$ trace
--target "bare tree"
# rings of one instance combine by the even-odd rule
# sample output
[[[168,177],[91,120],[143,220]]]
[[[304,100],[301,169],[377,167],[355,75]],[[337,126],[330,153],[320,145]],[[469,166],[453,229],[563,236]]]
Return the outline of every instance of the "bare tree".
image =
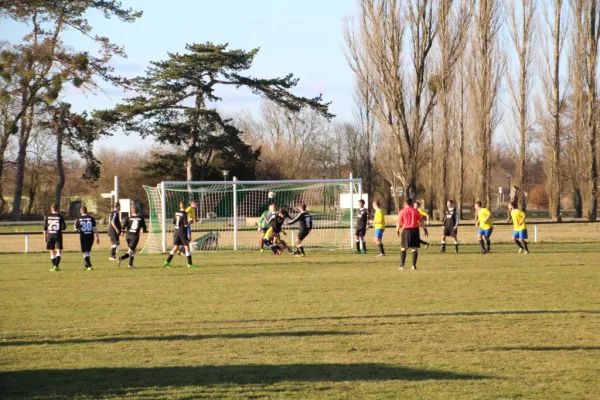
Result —
[[[399,151],[394,175],[401,183],[408,197],[416,197],[418,163],[422,151],[421,146],[424,138],[428,117],[435,105],[436,91],[429,91],[429,80],[432,73],[431,58],[431,51],[437,31],[437,13],[436,2],[432,0],[403,1],[399,0],[358,0],[360,14],[356,26],[346,20],[344,35],[347,48],[347,60],[358,81],[371,84],[366,86],[371,93],[374,103],[373,112],[377,119],[381,128],[390,132]],[[406,62],[407,56],[403,50],[405,39],[410,42],[410,62]],[[404,38],[407,31],[409,38]]]
[[[535,28],[537,0],[507,0],[507,4],[510,37],[515,50],[518,65],[517,72],[517,79],[513,78],[510,70],[507,76],[511,96],[514,103],[514,113],[519,133],[519,141],[518,160],[516,166],[518,178],[517,184],[521,191],[518,201],[520,210],[525,210],[527,203],[527,187],[528,183],[527,174],[527,147],[530,140],[531,125],[529,108],[532,85],[532,70],[536,40],[535,35]]]
[[[561,86],[560,75],[561,59],[566,37],[566,20],[563,16],[563,0],[552,0],[550,7],[547,3],[544,9],[546,28],[541,34],[545,39],[544,64],[541,73],[544,96],[542,103],[539,107],[538,117],[541,127],[544,152],[546,175],[546,186],[549,199],[550,216],[555,221],[561,221],[561,211],[560,198],[563,180],[561,173],[561,154],[563,150],[561,142],[563,129],[562,125],[563,109],[566,91]]]
[[[485,204],[490,205],[491,158],[492,136],[498,123],[497,106],[498,94],[505,64],[503,55],[499,47],[499,34],[501,26],[501,15],[502,9],[500,0],[479,0],[476,6],[474,26],[474,36],[472,42],[472,67],[470,84],[474,102],[475,141],[478,158],[476,181],[476,194]]]
[[[457,204],[461,219],[463,216],[465,172],[465,147],[467,116],[467,89],[467,76],[466,57],[463,55],[460,60],[459,73],[459,78],[456,84],[455,99],[456,108],[455,111],[457,123],[455,146],[457,147],[458,167]]]
[[[576,136],[581,139],[581,148],[577,149],[581,154],[581,174],[583,179],[582,196],[585,217],[591,221],[595,221],[597,217],[598,187],[598,145],[597,141],[598,119],[597,109],[598,105],[598,90],[597,85],[598,63],[598,46],[600,38],[600,0],[572,0],[571,4],[575,20],[575,35],[578,45],[575,46],[576,60],[581,63],[582,68],[575,71],[579,73],[575,85],[579,92],[575,93],[577,122],[575,128],[580,131]]]
[[[375,104],[371,87],[372,83],[371,78],[367,76],[365,80],[357,80],[354,94],[355,110],[355,122],[363,138],[362,142],[363,146],[362,151],[363,164],[365,171],[366,187],[368,198],[373,199],[373,168],[374,150],[377,146],[376,129],[376,119],[373,113],[374,106]]]
[[[441,171],[440,175],[442,187],[440,191],[439,207],[443,207],[446,203],[449,190],[448,166],[451,152],[444,150],[450,148],[451,144],[453,122],[450,102],[456,64],[465,46],[467,36],[472,17],[472,12],[474,1],[439,0],[439,29],[438,38],[440,50],[440,65],[438,93],[442,119],[441,125],[442,151],[440,155],[440,161]]]

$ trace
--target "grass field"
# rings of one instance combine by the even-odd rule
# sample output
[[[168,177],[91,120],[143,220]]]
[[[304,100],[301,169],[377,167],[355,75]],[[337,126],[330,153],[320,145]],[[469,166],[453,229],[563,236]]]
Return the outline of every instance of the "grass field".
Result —
[[[388,258],[325,251],[311,253],[305,259],[246,252],[226,252],[196,255],[197,270],[183,268],[184,258],[177,258],[173,270],[160,268],[164,256],[138,256],[136,270],[119,269],[101,252],[93,253],[94,271],[83,273],[81,255],[73,253],[64,254],[61,272],[53,273],[47,254],[5,255],[0,259],[2,304],[0,308],[0,398],[52,399],[57,398],[95,399],[99,398],[182,399],[211,398],[261,399],[266,398],[356,398],[597,399],[600,393],[600,271],[597,244],[532,244],[530,256],[517,256],[515,246],[499,245],[487,256],[478,255],[476,246],[464,246],[462,255],[437,253],[437,247],[421,253],[418,271],[397,271],[397,244],[390,244]]]

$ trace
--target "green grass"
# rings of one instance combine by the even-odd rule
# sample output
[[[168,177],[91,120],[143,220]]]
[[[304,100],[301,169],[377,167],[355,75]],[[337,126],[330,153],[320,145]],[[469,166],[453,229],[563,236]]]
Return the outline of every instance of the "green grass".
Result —
[[[81,254],[69,253],[63,255],[62,272],[52,273],[48,255],[8,255],[0,258],[2,305],[0,309],[0,397],[36,399],[63,398],[94,399],[100,398],[181,399],[212,398],[260,399],[267,398],[385,398],[568,399],[597,398],[600,391],[600,271],[596,244],[568,245],[532,245],[532,255],[517,256],[515,246],[495,246],[492,254],[481,256],[475,246],[463,246],[463,254],[437,254],[437,247],[421,253],[418,271],[397,271],[397,245],[389,243],[390,256],[384,259],[341,252],[310,252],[306,259],[245,252],[195,255],[196,271],[184,268],[184,258],[175,258],[173,270],[162,269],[163,256],[140,256],[136,258],[137,270],[119,269],[108,261],[106,251],[93,253],[94,272],[83,272]]]

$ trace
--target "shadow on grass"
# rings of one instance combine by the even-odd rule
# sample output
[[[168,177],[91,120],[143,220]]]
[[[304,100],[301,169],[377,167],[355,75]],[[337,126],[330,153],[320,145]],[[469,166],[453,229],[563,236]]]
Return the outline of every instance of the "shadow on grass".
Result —
[[[488,350],[497,351],[534,351],[541,352],[564,351],[595,351],[600,350],[600,346],[578,346],[534,346],[512,347],[499,347],[491,348]]]
[[[232,365],[212,366],[137,368],[98,368],[63,370],[33,370],[0,372],[0,396],[7,398],[40,398],[82,396],[98,397],[108,395],[125,395],[145,389],[222,385],[249,385],[254,384],[269,385],[284,382],[317,382],[378,381],[403,380],[413,381],[436,380],[468,380],[491,379],[485,376],[433,370],[427,370],[380,364],[366,363],[362,364],[301,364],[279,365]]]
[[[430,317],[474,316],[503,315],[533,315],[576,314],[600,314],[600,310],[586,310],[578,309],[576,310],[496,310],[441,312],[407,313],[389,314],[333,316],[319,316],[297,317],[274,319],[258,319],[236,320],[204,320],[196,322],[199,324],[220,324],[257,323],[292,322],[297,321],[313,321],[365,319],[409,318]],[[142,325],[154,325],[151,323],[139,324]]]
[[[245,333],[219,334],[187,335],[144,336],[102,337],[59,339],[19,340],[8,340],[0,341],[0,347],[41,345],[68,344],[105,343],[112,343],[138,341],[190,341],[214,339],[246,339],[276,337],[298,337],[321,336],[337,336],[358,335],[362,332],[334,331],[298,331],[296,332],[267,332]]]

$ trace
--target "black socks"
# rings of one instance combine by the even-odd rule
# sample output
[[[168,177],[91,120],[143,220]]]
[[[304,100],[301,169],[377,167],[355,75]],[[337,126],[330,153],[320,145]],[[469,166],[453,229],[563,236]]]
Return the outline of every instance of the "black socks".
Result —
[[[188,265],[191,265],[192,263],[192,258],[191,254],[189,255],[187,255],[187,259]]]
[[[402,267],[406,266],[405,265],[406,257],[406,250],[402,250],[400,254],[401,266]]]
[[[173,254],[169,254],[168,259],[167,257],[167,262],[169,263],[171,262],[173,258]]]
[[[412,251],[412,264],[415,268],[416,267],[418,256],[418,251]]]
[[[378,245],[380,254],[385,254],[384,248],[382,243],[381,243]]]

